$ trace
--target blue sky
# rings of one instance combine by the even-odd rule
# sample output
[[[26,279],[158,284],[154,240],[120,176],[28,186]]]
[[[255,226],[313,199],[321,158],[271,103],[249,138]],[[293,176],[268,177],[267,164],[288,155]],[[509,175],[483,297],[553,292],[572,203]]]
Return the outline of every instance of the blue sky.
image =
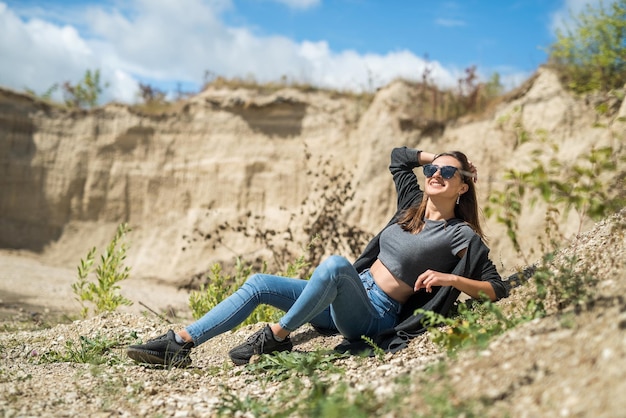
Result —
[[[546,49],[554,40],[555,29],[587,3],[597,4],[600,0],[466,0],[444,1],[408,0],[57,0],[0,0],[0,85],[18,90],[26,88],[42,93],[55,83],[80,81],[86,69],[100,69],[104,81],[108,83],[104,99],[128,102],[136,101],[139,82],[148,83],[163,90],[198,91],[206,74],[254,79],[260,82],[280,80],[284,75],[288,80],[347,90],[369,90],[385,85],[397,77],[417,79],[429,68],[432,79],[443,87],[453,86],[466,68],[475,65],[484,80],[497,71],[506,87],[517,86],[547,60]]]

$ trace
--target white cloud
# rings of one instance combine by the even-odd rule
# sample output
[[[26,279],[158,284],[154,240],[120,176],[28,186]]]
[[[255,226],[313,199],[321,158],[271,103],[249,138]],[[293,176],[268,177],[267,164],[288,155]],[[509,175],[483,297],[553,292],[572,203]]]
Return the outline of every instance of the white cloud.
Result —
[[[382,54],[362,54],[349,50],[334,52],[325,41],[309,41],[297,42],[282,36],[258,36],[246,27],[228,27],[220,19],[220,14],[234,6],[229,0],[183,0],[176,2],[165,0],[134,0],[122,4],[126,9],[95,7],[83,8],[80,16],[76,10],[69,11],[73,24],[58,24],[56,19],[43,20],[43,14],[29,20],[21,18],[0,2],[0,84],[19,90],[28,87],[41,94],[53,84],[66,81],[79,82],[87,69],[100,69],[102,81],[108,83],[103,99],[129,102],[137,99],[138,82],[148,82],[156,87],[178,83],[199,88],[206,72],[227,77],[253,78],[260,82],[280,80],[285,75],[288,80],[309,83],[323,87],[360,90],[381,87],[397,77],[419,80],[427,67],[431,69],[430,77],[441,86],[454,86],[462,71],[445,68],[435,61],[427,62],[406,49]],[[318,1],[293,1],[289,4],[310,5]],[[82,33],[76,27],[86,28]]]
[[[18,90],[30,89],[41,95],[55,84],[61,84],[67,81],[75,83],[82,79],[87,69],[100,69],[103,81],[112,76],[111,86],[113,91],[107,93],[104,98],[128,101],[133,99],[134,92],[125,91],[134,84],[136,89],[137,82],[132,80],[128,75],[103,60],[103,50],[94,49],[92,45],[82,37],[74,27],[67,25],[60,26],[35,18],[24,22],[4,4],[0,3],[0,65],[0,85]],[[61,93],[58,89],[53,97],[61,100]]]
[[[391,52],[384,55],[374,54],[361,55],[354,51],[349,50],[338,53],[333,53],[326,42],[303,42],[299,47],[299,54],[304,60],[306,75],[308,81],[324,87],[341,88],[359,91],[374,89],[387,84],[394,79],[400,77],[418,81],[427,67],[431,68],[431,78],[440,85],[445,86],[454,85],[456,78],[449,70],[445,69],[437,62],[427,62],[423,59],[406,50]]]

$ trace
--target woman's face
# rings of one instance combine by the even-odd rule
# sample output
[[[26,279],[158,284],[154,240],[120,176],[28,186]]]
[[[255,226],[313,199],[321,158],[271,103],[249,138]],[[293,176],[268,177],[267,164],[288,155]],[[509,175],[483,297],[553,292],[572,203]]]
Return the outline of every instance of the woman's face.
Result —
[[[464,193],[468,190],[468,186],[463,180],[461,173],[458,171],[462,169],[460,161],[451,156],[444,155],[437,158],[432,162],[433,165],[441,167],[446,166],[452,166],[458,168],[451,178],[446,179],[442,176],[441,169],[438,169],[432,176],[425,179],[425,192],[432,197],[445,197],[455,201],[459,195]]]

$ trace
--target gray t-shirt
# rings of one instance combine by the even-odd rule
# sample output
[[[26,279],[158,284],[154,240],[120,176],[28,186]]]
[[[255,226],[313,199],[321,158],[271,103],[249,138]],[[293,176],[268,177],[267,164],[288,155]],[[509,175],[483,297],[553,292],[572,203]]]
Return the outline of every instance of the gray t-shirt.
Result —
[[[419,275],[429,269],[441,272],[448,273],[454,269],[459,260],[456,254],[463,249],[467,247],[470,239],[476,234],[467,223],[459,219],[435,221],[426,219],[424,227],[417,235],[406,231],[398,224],[391,225],[383,231],[380,237],[380,251],[378,258],[395,277],[413,287]]]

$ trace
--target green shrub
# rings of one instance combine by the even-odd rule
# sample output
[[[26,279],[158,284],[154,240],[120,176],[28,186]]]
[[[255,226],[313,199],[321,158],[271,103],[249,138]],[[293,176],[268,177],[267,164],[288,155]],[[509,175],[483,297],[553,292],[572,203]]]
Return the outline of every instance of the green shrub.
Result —
[[[234,277],[223,273],[221,265],[216,263],[212,267],[206,278],[205,283],[201,285],[199,290],[191,292],[189,298],[189,305],[191,309],[193,318],[198,319],[223,300],[232,294],[243,285],[246,280],[252,273],[252,266],[246,265],[238,258],[236,264]],[[279,317],[280,311],[270,306],[264,305],[260,305],[254,311],[240,326],[262,322],[275,322]],[[265,267],[260,271],[264,273]]]
[[[525,286],[534,286],[534,294],[528,298],[526,305],[508,313],[504,312],[499,305],[488,300],[480,302],[473,300],[458,304],[456,313],[448,317],[429,311],[418,309],[415,314],[424,314],[423,324],[427,327],[431,339],[449,352],[454,352],[461,348],[470,347],[484,348],[491,339],[524,322],[554,313],[559,314],[569,309],[579,310],[585,307],[592,299],[598,280],[575,256],[556,258],[554,253],[548,253],[534,270],[531,282],[524,283]]]
[[[542,316],[547,313],[548,307],[552,307],[556,312],[561,312],[569,308],[579,309],[584,307],[592,298],[599,280],[582,264],[576,256],[565,257],[557,262],[554,253],[549,253],[544,256],[542,265],[533,276],[537,294],[536,302],[533,301],[534,315]]]
[[[236,259],[235,271],[233,276],[223,273],[221,265],[216,263],[212,267],[200,289],[191,292],[189,298],[189,304],[194,318],[198,319],[223,300],[232,294],[242,286],[250,275],[253,274],[253,268],[251,264],[246,264],[239,258]],[[253,312],[240,326],[259,323],[260,322],[276,322],[283,313],[279,310],[267,305],[260,305]],[[304,272],[308,273],[309,263],[306,259],[306,255],[301,255],[292,263],[286,264],[284,272],[275,273],[278,275],[288,277],[298,277]],[[258,273],[267,274],[267,264],[264,262]]]
[[[96,248],[94,247],[89,251],[85,259],[81,259],[78,269],[78,281],[72,284],[72,288],[77,300],[81,303],[83,317],[87,317],[88,309],[83,302],[90,302],[94,304],[93,313],[97,314],[108,311],[115,311],[120,305],[131,305],[132,302],[118,293],[120,288],[118,284],[121,280],[126,280],[129,276],[130,267],[122,265],[126,257],[127,246],[122,240],[131,229],[125,223],[119,225],[115,235],[100,258],[100,264],[95,267],[96,282],[90,281],[89,275],[94,269]]]
[[[465,347],[485,347],[492,338],[517,325],[523,319],[515,316],[508,317],[503,313],[499,306],[488,300],[482,302],[460,303],[457,307],[457,313],[449,318],[435,312],[419,309],[415,312],[425,315],[422,323],[428,328],[431,339],[449,352]]]
[[[558,218],[566,215],[573,209],[578,214],[580,232],[585,221],[589,220],[598,221],[626,205],[626,197],[620,184],[624,175],[620,168],[625,159],[624,152],[621,147],[606,146],[592,149],[580,155],[568,164],[564,164],[558,159],[559,145],[545,136],[543,132],[533,134],[526,132],[523,126],[516,126],[516,130],[524,132],[523,136],[529,138],[538,138],[539,146],[532,153],[532,161],[526,170],[508,169],[503,176],[506,182],[504,188],[491,191],[488,202],[484,210],[486,217],[495,217],[496,221],[506,227],[507,235],[516,250],[523,258],[526,264],[530,264],[528,257],[523,252],[517,236],[519,220],[527,198],[532,207],[539,200],[547,204],[545,238],[549,241],[542,244],[544,252],[552,252],[562,239],[561,227]],[[610,182],[604,179],[604,175],[612,175]]]
[[[626,0],[613,0],[606,9],[601,1],[598,7],[594,7],[588,4],[583,12],[574,18],[574,25],[563,30],[557,30],[557,40],[549,49],[549,64],[557,69],[568,87],[576,92],[581,93],[592,91],[607,91],[618,88],[622,88],[626,82]]]
[[[72,84],[68,81],[62,84],[62,88],[63,94],[65,98],[65,102],[68,107],[82,108],[87,107],[92,108],[97,105],[104,89],[108,87],[108,83],[101,85],[100,74],[100,70],[92,71],[88,69],[82,79],[76,84]]]

